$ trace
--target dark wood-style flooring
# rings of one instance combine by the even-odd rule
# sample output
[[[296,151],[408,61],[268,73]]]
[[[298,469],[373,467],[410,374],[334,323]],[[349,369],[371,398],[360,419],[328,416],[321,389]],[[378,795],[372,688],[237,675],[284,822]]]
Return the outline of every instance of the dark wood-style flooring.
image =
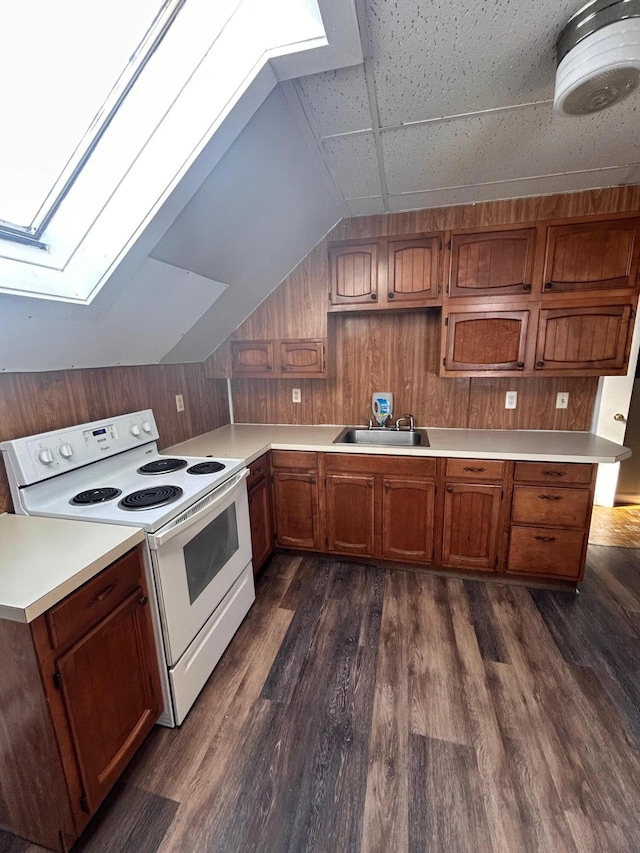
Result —
[[[318,557],[276,556],[258,583],[257,601],[180,731],[156,728],[77,846],[78,851],[269,853],[405,852],[614,853],[640,850],[640,551],[591,545],[587,575],[580,596],[366,567]],[[38,848],[0,833],[0,851],[34,853]]]

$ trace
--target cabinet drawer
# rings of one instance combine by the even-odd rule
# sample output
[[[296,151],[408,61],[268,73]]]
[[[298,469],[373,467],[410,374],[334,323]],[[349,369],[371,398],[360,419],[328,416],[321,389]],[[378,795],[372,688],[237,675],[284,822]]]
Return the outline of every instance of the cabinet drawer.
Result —
[[[268,454],[265,454],[250,464],[249,469],[249,475],[247,479],[247,488],[249,491],[267,475],[269,470]]]
[[[327,472],[360,472],[370,474],[375,474],[433,478],[436,470],[436,460],[432,458],[420,458],[404,456],[393,456],[366,454],[326,454],[325,459]]]
[[[486,480],[503,479],[505,471],[505,462],[496,460],[453,459],[449,458],[446,464],[446,478],[459,478],[467,480]]]
[[[584,535],[583,531],[561,530],[542,527],[534,528],[512,527],[511,532],[507,566],[507,573],[538,575],[548,575],[577,579],[581,578]]]
[[[553,485],[576,484],[590,485],[594,468],[591,464],[569,463],[540,463],[519,462],[515,463],[514,481],[526,481]]]
[[[280,451],[274,450],[272,453],[272,468],[279,468],[301,470],[317,470],[317,453],[305,451]]]
[[[582,489],[569,489],[547,488],[536,486],[514,486],[512,520],[513,524],[523,524],[554,525],[568,527],[584,528],[587,522],[590,505],[590,491]]]
[[[57,649],[66,646],[79,638],[96,625],[140,585],[142,568],[138,551],[134,550],[92,579],[47,612],[46,621],[51,647]]]

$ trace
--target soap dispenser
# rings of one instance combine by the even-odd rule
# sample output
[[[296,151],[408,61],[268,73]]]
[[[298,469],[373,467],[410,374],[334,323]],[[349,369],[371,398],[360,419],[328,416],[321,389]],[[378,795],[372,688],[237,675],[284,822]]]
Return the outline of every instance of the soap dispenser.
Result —
[[[390,392],[374,392],[372,395],[372,409],[375,419],[380,427],[391,421],[393,410],[393,394]]]

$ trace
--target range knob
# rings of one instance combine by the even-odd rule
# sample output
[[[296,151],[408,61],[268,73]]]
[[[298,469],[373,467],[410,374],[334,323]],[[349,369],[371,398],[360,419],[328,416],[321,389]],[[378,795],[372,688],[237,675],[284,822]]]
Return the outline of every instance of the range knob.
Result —
[[[140,427],[136,424],[132,424],[130,427],[130,432],[133,436],[137,437],[140,436]]]
[[[58,454],[62,457],[66,459],[70,459],[73,455],[73,450],[72,446],[68,443],[62,443],[58,448]]]
[[[142,429],[147,433],[151,433],[152,429],[150,423],[146,421],[142,423]]]
[[[41,464],[48,465],[52,463],[54,459],[53,454],[49,448],[43,448],[37,452],[36,457]]]

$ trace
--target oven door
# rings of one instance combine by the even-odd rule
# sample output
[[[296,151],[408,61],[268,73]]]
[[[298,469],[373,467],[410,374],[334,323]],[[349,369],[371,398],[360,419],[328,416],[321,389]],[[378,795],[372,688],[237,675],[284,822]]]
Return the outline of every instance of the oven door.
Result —
[[[251,559],[251,545],[246,481],[248,470],[244,469],[200,500],[156,533],[148,536],[158,593],[168,666],[175,665],[196,635],[215,610]]]

